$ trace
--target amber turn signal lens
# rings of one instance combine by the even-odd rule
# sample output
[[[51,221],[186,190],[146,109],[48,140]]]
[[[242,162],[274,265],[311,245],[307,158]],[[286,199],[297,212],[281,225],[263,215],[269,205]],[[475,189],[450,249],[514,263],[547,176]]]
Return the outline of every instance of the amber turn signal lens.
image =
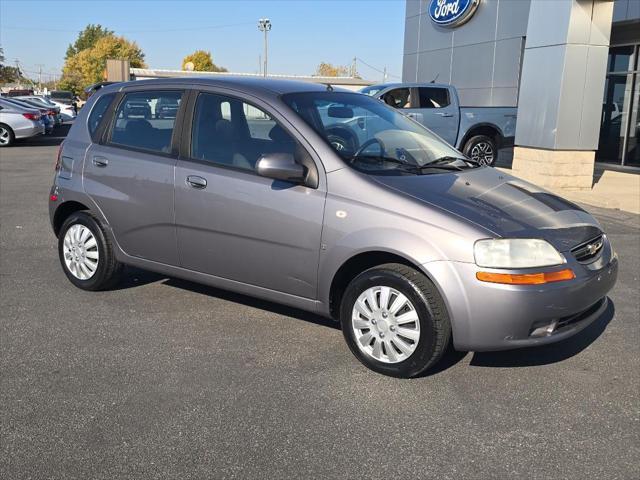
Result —
[[[536,285],[575,279],[575,273],[570,269],[566,269],[554,272],[546,272],[527,274],[512,274],[502,273],[480,272],[476,272],[476,278],[481,281],[485,282],[506,284],[519,285]]]

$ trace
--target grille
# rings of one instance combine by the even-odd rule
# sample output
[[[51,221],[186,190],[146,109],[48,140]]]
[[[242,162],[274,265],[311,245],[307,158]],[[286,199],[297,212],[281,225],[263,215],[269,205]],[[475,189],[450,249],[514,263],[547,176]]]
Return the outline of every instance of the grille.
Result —
[[[572,253],[577,260],[584,263],[589,262],[593,260],[599,255],[603,248],[604,244],[605,236],[603,235],[599,235],[579,245],[571,250]]]

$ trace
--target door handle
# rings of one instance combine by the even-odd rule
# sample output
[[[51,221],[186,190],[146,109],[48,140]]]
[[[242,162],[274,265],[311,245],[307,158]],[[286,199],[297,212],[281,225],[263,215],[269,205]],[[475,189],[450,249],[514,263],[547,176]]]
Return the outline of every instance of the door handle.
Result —
[[[442,112],[435,112],[436,115],[443,117],[452,117],[453,115],[454,114]]]
[[[108,164],[108,159],[104,157],[100,156],[97,156],[93,157],[92,162],[95,166],[100,167],[106,167]]]
[[[207,185],[207,182],[205,178],[199,176],[191,175],[186,178],[186,180],[187,184],[193,188],[198,189],[205,189]]]

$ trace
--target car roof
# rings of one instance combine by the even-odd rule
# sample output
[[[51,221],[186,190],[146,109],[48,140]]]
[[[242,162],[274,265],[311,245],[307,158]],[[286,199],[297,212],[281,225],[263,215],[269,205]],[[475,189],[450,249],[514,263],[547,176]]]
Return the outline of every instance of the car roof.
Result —
[[[449,88],[451,85],[441,83],[419,82],[398,82],[394,83],[389,83],[372,85],[364,88],[377,88],[381,90],[389,88],[399,88],[404,87],[408,88],[413,87],[434,87]]]
[[[263,93],[280,94],[303,92],[324,91],[328,88],[327,84],[315,83],[303,81],[253,77],[231,76],[219,77],[191,77],[187,78],[181,77],[141,80],[112,84],[99,89],[95,94],[119,91],[131,87],[138,87],[151,86],[155,87],[164,85],[171,86],[182,85],[187,86],[196,85],[226,87],[232,89],[238,89],[248,93],[258,94]],[[346,89],[334,87],[334,91],[347,92],[353,92]]]
[[[39,111],[38,107],[30,105],[12,97],[1,97],[0,102],[4,102],[8,103],[12,106],[25,111]]]

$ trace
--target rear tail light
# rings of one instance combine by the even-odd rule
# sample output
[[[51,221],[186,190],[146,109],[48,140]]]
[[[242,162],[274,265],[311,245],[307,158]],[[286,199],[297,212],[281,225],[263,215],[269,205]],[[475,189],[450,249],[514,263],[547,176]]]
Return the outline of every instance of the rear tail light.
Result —
[[[61,159],[62,155],[63,145],[64,142],[61,142],[58,149],[56,162],[55,165],[55,171],[59,171],[61,168]]]
[[[56,114],[55,110],[49,110],[48,113],[48,115],[56,116]]]
[[[41,115],[40,114],[32,113],[24,113],[22,114],[26,119],[34,121],[39,121],[41,117]]]

